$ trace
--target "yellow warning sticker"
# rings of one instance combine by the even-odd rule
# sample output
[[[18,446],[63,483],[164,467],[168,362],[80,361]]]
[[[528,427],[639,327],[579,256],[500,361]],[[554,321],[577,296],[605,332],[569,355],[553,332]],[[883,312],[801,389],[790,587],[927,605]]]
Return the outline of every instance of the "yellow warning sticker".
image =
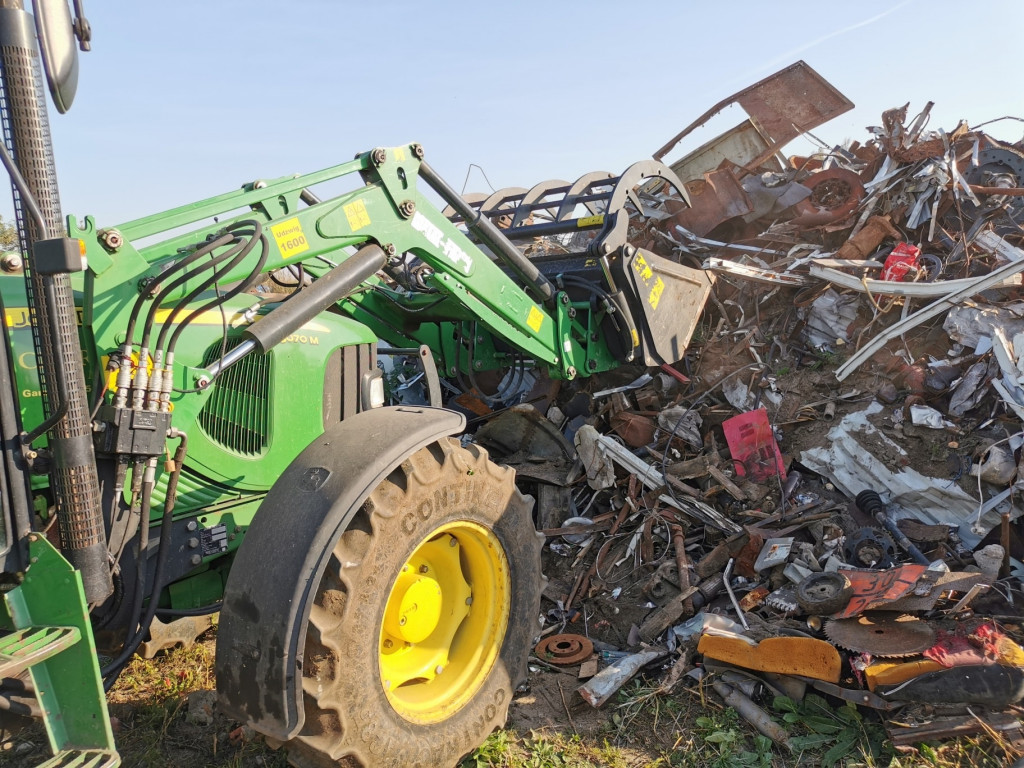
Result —
[[[656,310],[662,294],[665,288],[665,284],[661,277],[658,277],[649,295],[648,300],[652,308]]]
[[[404,162],[406,158],[405,157],[404,147],[394,147],[394,153],[396,162]]]
[[[593,215],[595,216],[584,217],[577,220],[576,224],[577,228],[584,228],[603,224],[604,220],[604,215]]]
[[[292,218],[271,226],[271,231],[282,254],[286,259],[306,251],[310,247],[298,218]]]
[[[631,332],[632,339],[632,343],[634,348],[638,347],[640,343],[638,333],[634,328]]]
[[[350,227],[353,232],[357,231],[371,224],[371,219],[362,200],[357,200],[342,207],[347,219]]]
[[[653,271],[652,269],[642,255],[638,254],[633,263],[633,268],[637,273],[645,282],[649,281],[653,276]]]
[[[527,325],[535,332],[539,332],[545,316],[536,306],[531,306],[527,319]]]

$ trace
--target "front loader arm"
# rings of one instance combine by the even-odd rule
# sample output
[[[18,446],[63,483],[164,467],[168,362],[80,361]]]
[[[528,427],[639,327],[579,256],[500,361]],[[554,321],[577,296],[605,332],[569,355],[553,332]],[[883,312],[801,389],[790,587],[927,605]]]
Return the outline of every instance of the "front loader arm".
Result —
[[[127,313],[140,291],[158,288],[163,273],[195,245],[215,236],[229,226],[252,220],[261,223],[266,252],[263,273],[301,262],[309,274],[321,276],[350,257],[356,247],[375,242],[390,258],[412,255],[431,269],[426,281],[429,294],[414,296],[402,293],[372,277],[343,309],[374,329],[380,337],[400,345],[408,340],[430,343],[439,357],[437,325],[418,326],[417,313],[426,303],[431,323],[472,323],[475,334],[484,331],[562,377],[572,377],[583,358],[580,342],[588,330],[578,325],[573,333],[573,310],[564,294],[545,307],[441,214],[418,189],[420,163],[415,145],[363,153],[353,161],[311,174],[251,184],[240,190],[108,229],[99,229],[90,217],[82,226],[71,220],[71,236],[86,241],[89,272],[83,287],[89,297],[84,322],[90,325],[100,346],[115,347],[127,322]],[[320,200],[311,193],[312,186],[360,173],[362,186],[330,199]],[[219,279],[222,286],[244,279],[252,270],[255,253]],[[200,222],[204,224],[188,234],[175,234],[160,242],[138,248],[133,243]],[[165,306],[187,295],[198,283],[190,280],[165,297]],[[303,298],[300,291],[290,302]]]

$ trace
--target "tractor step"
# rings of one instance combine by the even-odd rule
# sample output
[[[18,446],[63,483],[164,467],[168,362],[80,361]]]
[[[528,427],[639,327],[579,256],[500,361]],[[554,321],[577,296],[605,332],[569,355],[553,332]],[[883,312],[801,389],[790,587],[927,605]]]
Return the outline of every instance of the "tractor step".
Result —
[[[77,643],[82,635],[77,627],[54,627],[27,627],[0,638],[0,677],[16,677],[27,668],[59,653]]]
[[[113,768],[120,765],[120,759],[116,751],[91,749],[77,750],[72,749],[62,751],[49,760],[37,766],[37,768]]]

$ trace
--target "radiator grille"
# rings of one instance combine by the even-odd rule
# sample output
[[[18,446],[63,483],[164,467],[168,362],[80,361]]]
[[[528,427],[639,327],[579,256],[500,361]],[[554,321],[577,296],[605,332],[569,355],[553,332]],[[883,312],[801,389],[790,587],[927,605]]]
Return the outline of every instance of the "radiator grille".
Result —
[[[248,457],[262,455],[267,450],[270,412],[269,394],[271,370],[270,354],[251,352],[225,371],[215,380],[213,392],[199,415],[199,424],[210,439],[227,449]],[[202,365],[206,366],[221,357],[224,349],[219,343],[207,350]],[[237,345],[237,341],[227,344],[227,350]]]

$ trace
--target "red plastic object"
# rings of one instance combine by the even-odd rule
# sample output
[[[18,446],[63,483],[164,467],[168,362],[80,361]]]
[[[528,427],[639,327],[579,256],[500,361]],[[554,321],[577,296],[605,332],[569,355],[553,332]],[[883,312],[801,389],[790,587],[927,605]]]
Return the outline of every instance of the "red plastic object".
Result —
[[[898,282],[902,281],[909,273],[918,269],[919,264],[920,248],[901,241],[892,251],[886,259],[881,275],[882,280]]]
[[[763,482],[777,477],[784,482],[786,478],[784,463],[769,423],[766,411],[762,408],[733,417],[723,422],[722,426],[731,454],[736,474],[741,477],[748,477],[755,482]]]

